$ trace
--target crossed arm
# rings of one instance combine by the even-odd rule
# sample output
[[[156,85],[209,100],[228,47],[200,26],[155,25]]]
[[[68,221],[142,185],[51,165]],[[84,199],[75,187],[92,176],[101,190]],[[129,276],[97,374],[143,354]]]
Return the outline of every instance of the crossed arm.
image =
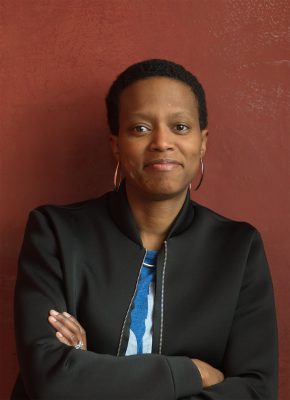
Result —
[[[122,399],[149,399],[160,398],[164,399],[211,400],[277,400],[277,340],[275,314],[271,281],[261,241],[258,234],[254,231],[235,314],[223,359],[223,373],[202,361],[182,356],[171,356],[151,354],[122,357],[72,349],[81,340],[86,346],[85,333],[78,322],[68,314],[60,313],[50,314],[50,324],[58,333],[55,341],[45,315],[51,306],[58,310],[75,309],[67,301],[76,295],[69,284],[66,288],[67,292],[64,296],[64,279],[59,257],[59,245],[51,225],[41,210],[37,210],[32,215],[27,229],[21,254],[15,296],[15,327],[17,347],[21,374],[21,392],[27,393],[27,398],[36,398],[44,400],[78,398],[84,399],[105,398],[109,400]]]
[[[73,316],[66,312],[60,313],[54,310],[50,310],[48,321],[56,331],[56,336],[59,341],[64,344],[68,346],[75,346],[79,343],[83,344],[81,350],[86,351],[87,347],[86,333],[84,329],[77,320]],[[219,370],[213,367],[209,364],[205,362],[198,359],[191,359],[198,369],[201,376],[203,388],[205,388],[219,383],[224,380],[224,374]]]

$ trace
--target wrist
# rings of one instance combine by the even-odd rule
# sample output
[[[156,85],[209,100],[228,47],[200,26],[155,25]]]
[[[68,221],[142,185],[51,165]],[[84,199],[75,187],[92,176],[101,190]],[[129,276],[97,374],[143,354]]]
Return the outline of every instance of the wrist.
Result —
[[[202,382],[203,387],[205,387],[207,386],[208,376],[207,371],[204,367],[203,369],[202,361],[201,361],[197,359],[193,359],[192,361],[196,366],[200,374]]]

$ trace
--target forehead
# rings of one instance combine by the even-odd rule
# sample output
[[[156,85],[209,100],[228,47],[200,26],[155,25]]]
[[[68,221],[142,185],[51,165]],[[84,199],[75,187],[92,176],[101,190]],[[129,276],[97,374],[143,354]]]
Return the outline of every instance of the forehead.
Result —
[[[133,111],[141,109],[167,108],[170,109],[184,109],[197,111],[197,102],[194,94],[190,86],[183,82],[172,78],[164,77],[151,77],[136,81],[123,90],[120,96],[119,105],[120,112]]]

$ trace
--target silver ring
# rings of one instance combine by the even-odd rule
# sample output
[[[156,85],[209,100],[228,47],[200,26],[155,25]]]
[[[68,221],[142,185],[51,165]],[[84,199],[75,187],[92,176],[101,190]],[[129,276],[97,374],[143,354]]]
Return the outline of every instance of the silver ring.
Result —
[[[82,341],[80,339],[79,342],[73,347],[78,350],[81,349],[82,350],[83,349],[83,345],[84,345]]]

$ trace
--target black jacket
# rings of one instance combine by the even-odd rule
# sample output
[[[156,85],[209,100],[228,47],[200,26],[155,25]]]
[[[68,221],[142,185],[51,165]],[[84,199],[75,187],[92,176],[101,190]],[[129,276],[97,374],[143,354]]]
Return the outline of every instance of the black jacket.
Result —
[[[127,320],[128,308],[133,296],[145,251],[128,204],[124,187],[117,193],[108,193],[98,199],[64,207],[44,206],[33,211],[28,222],[21,254],[15,296],[15,326],[18,355],[21,371],[11,398],[20,399],[155,400],[194,399],[207,400],[277,400],[277,336],[272,284],[260,236],[254,228],[246,223],[231,221],[191,201],[188,196],[168,235],[158,256],[154,315],[153,354],[145,355],[123,356],[128,338]],[[87,333],[88,351],[82,351],[60,344],[47,320],[49,309],[69,312],[77,318]],[[223,371],[226,379],[221,383],[202,390],[200,375],[190,358],[198,358]]]

